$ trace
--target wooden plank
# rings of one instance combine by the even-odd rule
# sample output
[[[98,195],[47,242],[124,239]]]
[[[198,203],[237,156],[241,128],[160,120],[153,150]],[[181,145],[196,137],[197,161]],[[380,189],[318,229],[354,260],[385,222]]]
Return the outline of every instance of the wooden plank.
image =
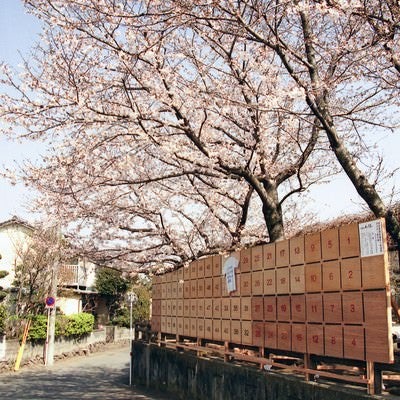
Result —
[[[276,261],[276,254],[275,243],[270,243],[265,245],[264,246],[263,251],[264,265],[264,269],[275,269],[276,264],[275,259]]]
[[[192,337],[196,337],[198,336],[197,329],[197,318],[190,317],[190,336]]]
[[[205,274],[205,258],[201,258],[203,259],[199,259],[197,265],[197,279],[204,278]]]
[[[212,340],[213,336],[213,326],[212,319],[208,318],[205,318],[204,321],[204,338],[210,340]]]
[[[287,267],[283,268],[277,268],[276,271],[276,293],[281,294],[285,294],[289,293],[289,286],[290,280],[289,273],[289,269],[290,268]]]
[[[298,266],[290,267],[290,292],[293,293],[304,293],[305,291],[305,267],[304,265],[300,265]]]
[[[184,318],[182,317],[177,317],[177,333],[178,335],[182,335],[184,331]]]
[[[221,318],[222,314],[221,305],[221,299],[217,298],[219,299],[214,298],[212,301],[213,305],[213,311],[212,318],[216,318],[217,319]]]
[[[264,323],[262,322],[253,322],[252,325],[252,344],[255,346],[264,347]]]
[[[231,298],[231,318],[234,319],[240,320],[241,314],[241,299],[239,298]]]
[[[360,256],[359,232],[358,227],[358,223],[354,223],[352,224],[344,225],[339,228],[340,253],[341,258],[356,257]]]
[[[223,275],[222,274],[222,257],[219,255],[217,255],[212,257],[213,276],[215,277]]]
[[[291,341],[292,337],[291,328],[291,324],[289,323],[278,323],[277,326],[277,347],[282,350],[285,350],[290,351],[292,347]]]
[[[306,325],[304,324],[292,324],[292,351],[303,353],[307,353],[307,342]]]
[[[198,261],[196,260],[194,261],[192,261],[189,266],[190,279],[193,280],[197,279],[197,269]]]
[[[323,325],[317,324],[307,324],[307,347],[309,354],[324,355],[324,342]]]
[[[363,308],[362,293],[360,292],[345,292],[342,294],[343,310],[343,322],[350,324],[362,324],[364,320]]]
[[[250,296],[252,293],[252,273],[241,273],[240,276],[240,295],[243,296]]]
[[[179,317],[183,317],[183,300],[178,300],[176,303],[176,315]],[[203,309],[203,312],[204,314],[204,310]],[[202,307],[204,308],[204,306]],[[204,301],[203,302],[204,304]]]
[[[191,279],[190,282],[190,298],[195,299],[197,299],[198,295],[197,280],[198,279]]]
[[[340,265],[338,259],[333,261],[326,261],[322,263],[323,289],[325,291],[339,291],[341,288],[341,282]]]
[[[184,297],[184,282],[183,280],[179,280],[177,287],[177,298],[179,299],[183,299]]]
[[[342,312],[342,298],[340,293],[326,293],[323,295],[324,313],[324,321],[330,323],[341,323],[343,319]]]
[[[204,339],[205,337],[205,325],[204,318],[198,318],[197,321],[197,337],[201,339]]]
[[[191,299],[190,302],[190,317],[197,317],[198,313],[197,310],[197,299]]]
[[[230,342],[231,340],[231,322],[232,321],[223,319],[221,322],[221,332],[222,330],[221,337],[223,339],[221,340]]]
[[[361,326],[351,326],[345,325],[343,329],[344,335],[344,357],[350,359],[361,360],[365,360],[364,332],[364,328]]]
[[[336,227],[332,229],[324,230],[321,233],[321,242],[322,256],[322,260],[334,260],[339,258],[339,231]]]
[[[212,318],[213,314],[213,306],[212,299],[210,298],[208,299],[204,299],[204,317],[207,318]]]
[[[351,258],[340,261],[341,267],[341,274],[342,290],[360,290],[361,286],[361,269],[360,258]]]
[[[241,297],[241,310],[240,319],[243,321],[250,321],[252,318],[252,304],[251,302],[252,298],[250,297]]]
[[[186,336],[190,336],[190,318],[186,317],[184,317],[183,320],[183,335]]]
[[[198,278],[197,282],[197,297],[200,298],[204,298],[205,292],[205,283],[204,278]]]
[[[255,271],[252,273],[251,282],[251,294],[254,295],[262,295],[264,291],[264,281],[263,279],[264,273],[261,269],[260,271]]]
[[[292,238],[289,240],[290,258],[290,264],[291,266],[304,264],[305,257],[304,240],[304,236],[300,236]]]
[[[241,321],[241,336],[242,338],[241,343],[245,345],[253,345],[252,323],[251,321]]]
[[[391,316],[390,295],[388,291],[384,290],[380,290],[378,291],[369,291],[363,293],[365,324],[366,350],[366,359],[369,361],[388,363],[394,362],[393,345],[391,326]]]
[[[291,319],[291,311],[290,313],[291,307],[290,300],[290,296],[286,295],[284,296],[277,296],[277,320],[279,321],[286,322],[284,321],[289,322]]]
[[[264,301],[263,297],[252,297],[251,300],[251,319],[255,321],[262,321],[264,318]]]
[[[267,321],[276,321],[277,317],[276,298],[275,296],[265,296],[264,299],[264,320]]]
[[[216,341],[221,341],[222,339],[222,323],[220,319],[213,319],[212,323],[213,325],[213,337],[212,339]]]
[[[343,329],[341,325],[325,325],[324,329],[325,347],[325,355],[339,358],[343,358]]]
[[[175,316],[176,318],[177,314],[177,300],[175,299],[171,299],[171,316]]]
[[[306,297],[306,308],[307,322],[323,322],[323,307],[322,294],[318,293],[320,294],[307,294]]]
[[[363,289],[377,289],[386,288],[389,284],[389,273],[385,255],[379,255],[366,257],[361,258],[362,281],[362,285]]]
[[[206,277],[204,281],[204,296],[205,298],[209,298],[213,297],[213,278],[211,277]],[[215,279],[220,279],[219,277]]]
[[[289,248],[289,240],[283,240],[281,241],[275,242],[276,248],[276,258],[275,262],[277,267],[289,266],[289,259],[290,255]]]
[[[231,339],[233,343],[241,344],[242,338],[242,333],[241,322],[237,320],[232,320],[231,323]]]
[[[160,344],[162,344],[169,348],[175,349],[180,348],[193,351],[218,354],[222,357],[232,358],[235,359],[265,365],[270,365],[274,367],[306,374],[311,374],[333,379],[348,382],[362,384],[367,384],[370,382],[367,378],[356,376],[348,376],[325,371],[302,367],[295,365],[289,365],[273,361],[271,359],[263,357],[251,356],[246,354],[230,351],[228,343],[225,343],[225,349],[220,349],[214,346],[213,348],[201,346],[195,344],[171,343],[167,341],[160,341]]]
[[[264,270],[263,278],[264,280],[264,294],[268,295],[275,294],[276,292],[276,270],[274,269],[273,269]]]
[[[309,292],[320,292],[322,289],[322,281],[321,264],[319,263],[314,263],[312,264],[307,264],[305,267],[305,281],[306,291]]]
[[[204,299],[197,299],[197,313],[196,317],[199,318],[204,318]],[[193,314],[192,317],[194,316]]]
[[[318,232],[316,233],[310,234],[305,236],[305,262],[308,263],[319,262],[321,259],[321,242],[320,233]]]
[[[185,280],[183,285],[184,293],[184,299],[189,299],[191,296],[191,281],[189,280]],[[163,296],[163,298],[167,298],[165,297]]]
[[[251,270],[251,248],[246,248],[248,249],[242,249],[240,252],[240,261],[239,266],[238,268],[241,273],[246,272],[250,272]]]
[[[252,271],[258,271],[262,270],[264,265],[263,252],[263,246],[256,246],[252,248],[251,249],[251,265]]]
[[[221,301],[222,319],[230,319],[231,317],[231,299],[227,298],[222,298]]]
[[[295,322],[305,322],[306,320],[306,312],[305,295],[303,294],[301,295],[292,295],[291,298],[291,310],[292,320]]]
[[[268,322],[264,324],[264,346],[268,348],[275,349],[277,348],[277,324],[273,322],[270,323]]]
[[[214,276],[213,279],[213,288],[212,297],[216,298],[221,297],[222,293],[222,283],[225,282],[225,278],[224,277],[220,277]]]
[[[207,279],[208,278],[213,276],[213,261],[212,257],[208,257],[205,259],[204,266],[204,275]]]

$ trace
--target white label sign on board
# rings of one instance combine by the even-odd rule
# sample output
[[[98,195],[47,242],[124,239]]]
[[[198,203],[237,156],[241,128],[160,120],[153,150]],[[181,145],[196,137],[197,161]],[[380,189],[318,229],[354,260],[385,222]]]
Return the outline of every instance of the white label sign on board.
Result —
[[[361,252],[361,257],[365,257],[383,254],[385,249],[383,239],[382,224],[381,220],[375,220],[370,222],[360,223],[359,226],[360,248]]]
[[[233,256],[230,256],[225,262],[223,268],[223,274],[225,275],[226,281],[226,285],[228,293],[235,291],[236,291],[236,282],[235,269],[237,268],[239,264],[239,260]]]

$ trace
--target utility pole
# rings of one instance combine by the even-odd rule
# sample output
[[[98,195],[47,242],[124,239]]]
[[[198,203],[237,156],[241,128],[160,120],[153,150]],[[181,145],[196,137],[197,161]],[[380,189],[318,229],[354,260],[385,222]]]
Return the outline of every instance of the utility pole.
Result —
[[[133,323],[133,317],[132,313],[133,309],[133,304],[137,302],[138,298],[138,296],[133,292],[131,291],[126,294],[126,300],[130,305],[130,358],[129,379],[129,386],[132,386],[132,379],[133,365],[132,366],[133,349],[134,332]]]
[[[49,310],[48,322],[47,347],[45,365],[49,367],[53,366],[54,362],[55,333],[56,311],[56,301],[55,301],[53,305]],[[60,228],[58,225],[56,228],[56,234],[57,246],[53,263],[52,268],[52,277],[49,297],[55,300],[57,297],[58,280],[59,262],[60,264],[61,238]]]

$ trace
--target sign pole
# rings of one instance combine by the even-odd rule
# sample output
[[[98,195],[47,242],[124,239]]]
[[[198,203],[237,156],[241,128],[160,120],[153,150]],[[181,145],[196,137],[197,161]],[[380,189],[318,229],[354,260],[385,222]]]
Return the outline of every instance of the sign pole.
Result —
[[[126,299],[130,306],[130,361],[129,382],[129,386],[132,386],[132,379],[133,367],[132,363],[133,351],[133,341],[134,337],[133,332],[134,332],[133,327],[133,317],[132,313],[133,309],[133,304],[134,302],[135,304],[138,299],[137,295],[133,292],[128,292],[126,295]]]

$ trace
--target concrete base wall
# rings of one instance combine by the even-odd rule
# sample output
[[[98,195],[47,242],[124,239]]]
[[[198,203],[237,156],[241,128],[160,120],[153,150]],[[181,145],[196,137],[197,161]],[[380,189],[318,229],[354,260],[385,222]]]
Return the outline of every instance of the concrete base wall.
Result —
[[[287,374],[261,371],[254,368],[235,365],[216,360],[201,359],[187,353],[183,353],[139,342],[135,342],[133,346],[133,370],[132,381],[139,385],[150,386],[169,393],[176,399],[207,400],[236,400],[240,399],[263,400],[356,400],[377,398],[366,394],[366,388],[352,389],[343,384],[324,384],[304,381],[301,377]]]

